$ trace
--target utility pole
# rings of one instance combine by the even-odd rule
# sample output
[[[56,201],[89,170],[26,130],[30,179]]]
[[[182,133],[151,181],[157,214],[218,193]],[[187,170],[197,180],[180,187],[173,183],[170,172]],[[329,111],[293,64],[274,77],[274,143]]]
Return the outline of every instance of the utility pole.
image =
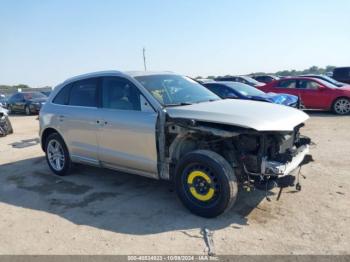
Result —
[[[144,66],[144,70],[147,71],[146,60],[146,50],[144,46],[143,51],[143,58]]]

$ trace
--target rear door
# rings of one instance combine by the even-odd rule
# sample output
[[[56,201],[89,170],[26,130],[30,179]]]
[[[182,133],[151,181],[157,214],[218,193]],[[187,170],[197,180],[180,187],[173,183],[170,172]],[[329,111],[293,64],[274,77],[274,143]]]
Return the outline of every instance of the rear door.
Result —
[[[60,91],[53,101],[53,103],[58,105],[55,108],[55,121],[67,144],[73,161],[80,162],[85,162],[98,165],[98,149],[96,133],[97,132],[98,122],[97,108],[98,102],[99,78],[91,78],[71,83],[62,89]]]
[[[14,106],[15,110],[18,111],[24,111],[25,105],[26,103],[24,95],[22,93],[18,93],[20,94],[17,94],[15,99]]]
[[[135,85],[125,78],[112,76],[114,77],[104,77],[102,80],[102,103],[99,109],[100,125],[97,134],[99,149],[99,158],[103,165],[108,167],[152,177],[157,177],[157,153],[156,130],[157,114],[144,97]]]

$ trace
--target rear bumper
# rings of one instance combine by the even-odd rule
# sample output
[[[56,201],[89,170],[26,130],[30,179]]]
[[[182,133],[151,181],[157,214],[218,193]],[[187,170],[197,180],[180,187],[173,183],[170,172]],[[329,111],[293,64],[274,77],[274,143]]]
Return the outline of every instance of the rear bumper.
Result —
[[[285,176],[289,174],[297,168],[298,168],[303,161],[305,157],[309,152],[309,145],[303,145],[298,148],[296,155],[292,158],[292,160],[286,163],[282,163],[274,161],[269,161],[265,159],[262,160],[261,167],[262,175],[265,176],[270,176],[281,177]]]

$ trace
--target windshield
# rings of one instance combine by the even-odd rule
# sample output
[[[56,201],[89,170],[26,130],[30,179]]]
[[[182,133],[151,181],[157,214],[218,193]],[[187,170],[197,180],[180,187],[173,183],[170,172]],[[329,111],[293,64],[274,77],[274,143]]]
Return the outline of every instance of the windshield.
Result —
[[[23,93],[23,95],[26,100],[35,99],[40,99],[44,98],[46,99],[47,97],[41,93],[37,92],[32,92],[34,93]]]
[[[330,77],[326,75],[324,75],[321,77],[327,81],[331,82],[332,84],[337,85],[341,84],[341,83]]]
[[[336,86],[336,85],[329,82],[321,79],[317,79],[319,82],[325,86],[329,87],[330,88],[338,88],[338,86]]]
[[[250,77],[244,76],[239,76],[248,82],[254,85],[258,85],[262,83],[260,82],[259,82],[256,80]]]
[[[258,89],[253,87],[246,84],[234,82],[229,82],[224,84],[235,90],[241,94],[245,96],[259,96],[264,95],[266,94],[262,91]]]
[[[153,96],[156,99],[164,106],[172,106],[190,104],[216,100],[220,99],[219,97],[200,84],[186,77],[177,75],[150,75],[146,76],[141,76],[135,77]]]

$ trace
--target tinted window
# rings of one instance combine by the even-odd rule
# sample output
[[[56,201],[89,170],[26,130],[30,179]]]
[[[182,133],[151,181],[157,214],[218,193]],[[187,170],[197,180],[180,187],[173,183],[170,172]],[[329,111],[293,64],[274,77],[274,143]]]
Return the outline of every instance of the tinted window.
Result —
[[[111,109],[126,110],[134,110],[141,111],[140,98],[141,94],[137,87],[128,80],[123,78],[117,77],[107,77],[103,79],[102,90],[102,107]]]
[[[278,89],[279,88],[296,88],[296,80],[283,80],[279,82],[277,84]]]
[[[72,84],[69,101],[69,105],[78,106],[93,107],[97,107],[97,99],[98,79],[96,78],[91,78],[93,79],[88,79],[76,82]]]
[[[66,85],[66,86],[62,88],[56,96],[53,101],[53,103],[64,105],[68,104],[69,98],[70,89],[71,85]]]
[[[320,85],[317,82],[309,80],[299,80],[299,84],[298,88],[303,89],[307,89],[316,90],[318,89]]]

